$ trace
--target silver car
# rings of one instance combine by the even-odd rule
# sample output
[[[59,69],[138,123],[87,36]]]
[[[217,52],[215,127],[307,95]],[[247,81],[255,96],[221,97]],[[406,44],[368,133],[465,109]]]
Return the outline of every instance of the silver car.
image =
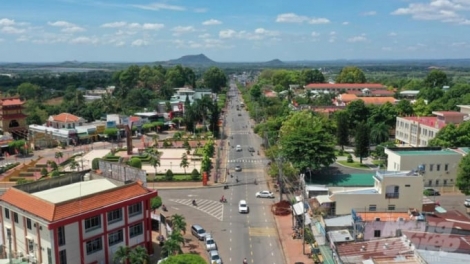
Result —
[[[213,250],[217,250],[217,246],[215,240],[209,235],[210,236],[206,236],[205,242],[206,250],[209,251]]]
[[[219,254],[217,250],[213,250],[209,251],[209,260],[211,264],[214,263],[218,264],[222,264],[223,263],[221,258],[220,258]]]
[[[265,190],[266,191],[261,191],[256,193],[256,197],[259,198],[274,198],[274,194],[272,192]]]

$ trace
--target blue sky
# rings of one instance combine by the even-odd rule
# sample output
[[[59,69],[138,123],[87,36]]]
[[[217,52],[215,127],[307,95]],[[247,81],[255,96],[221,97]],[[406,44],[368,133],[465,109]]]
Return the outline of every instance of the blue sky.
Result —
[[[250,0],[168,0],[164,1],[128,0],[42,0],[38,1],[25,0],[3,1],[0,10],[0,62],[55,62],[68,60],[91,61],[147,62],[174,59],[184,55],[205,53],[211,59],[221,62],[238,62],[265,61],[277,58],[285,61],[300,60],[371,59],[422,59],[445,58],[470,58],[470,0]]]

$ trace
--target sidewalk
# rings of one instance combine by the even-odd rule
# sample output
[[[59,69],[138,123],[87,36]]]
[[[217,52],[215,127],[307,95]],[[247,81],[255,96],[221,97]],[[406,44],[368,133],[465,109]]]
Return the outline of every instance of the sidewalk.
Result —
[[[292,228],[292,220],[291,215],[285,216],[278,216],[274,215],[275,220],[279,235],[280,244],[282,245],[282,249],[284,253],[285,263],[292,264],[297,262],[308,263],[313,263],[313,260],[308,257],[308,256],[303,254],[302,245],[302,239],[293,239],[292,235],[294,232]],[[305,252],[310,254],[310,249],[309,245],[305,245]]]

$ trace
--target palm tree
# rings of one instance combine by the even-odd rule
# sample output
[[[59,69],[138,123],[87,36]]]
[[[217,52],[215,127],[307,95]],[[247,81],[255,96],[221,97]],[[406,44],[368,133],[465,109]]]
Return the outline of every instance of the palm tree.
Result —
[[[143,246],[138,246],[136,247],[130,251],[129,255],[129,259],[130,263],[135,264],[144,264],[149,263],[149,256],[147,252],[146,248],[142,247]]]
[[[160,166],[160,159],[158,151],[157,151],[156,155],[152,155],[150,158],[149,163],[154,167],[155,171],[155,177],[157,174],[157,167]]]
[[[60,164],[60,160],[63,156],[63,153],[61,152],[55,152],[55,157]]]
[[[168,253],[168,255],[176,255],[180,252],[182,251],[180,244],[180,243],[170,238],[166,240],[162,248],[162,249]]]
[[[183,153],[182,158],[180,165],[180,167],[183,167],[184,169],[184,173],[186,176],[186,168],[189,167],[189,163],[188,158],[186,153]]]
[[[78,172],[79,166],[79,165],[77,161],[76,160],[72,160],[70,163],[70,169],[73,170],[77,169]]]
[[[120,246],[114,254],[113,258],[113,262],[116,263],[116,262],[122,264],[126,262],[128,260],[129,256],[129,251],[130,251],[128,247],[126,246]]]
[[[173,240],[179,243],[184,245],[185,243],[183,235],[182,236],[181,231],[178,227],[174,227],[174,228],[169,237],[170,240]]]
[[[175,214],[171,216],[171,220],[172,226],[174,229],[182,230],[185,235],[186,229],[186,224],[187,226],[184,216],[177,214]]]
[[[389,140],[389,133],[390,127],[386,124],[383,122],[380,123],[375,125],[371,128],[370,135],[370,140],[375,143],[378,144],[385,142]]]

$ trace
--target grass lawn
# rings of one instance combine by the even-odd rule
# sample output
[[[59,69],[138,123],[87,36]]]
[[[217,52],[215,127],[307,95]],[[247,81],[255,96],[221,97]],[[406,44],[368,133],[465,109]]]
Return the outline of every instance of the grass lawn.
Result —
[[[339,154],[341,154],[339,150],[335,150],[335,154],[337,157],[342,156],[346,156],[349,154],[347,152],[343,151],[342,155]]]
[[[364,164],[360,164],[359,162],[355,162],[349,163],[346,161],[338,161],[336,162],[342,165],[354,168],[363,169],[369,169],[369,167],[368,166]]]
[[[380,165],[381,168],[384,168],[385,166],[385,161],[383,160],[373,160],[372,163],[376,165]]]

